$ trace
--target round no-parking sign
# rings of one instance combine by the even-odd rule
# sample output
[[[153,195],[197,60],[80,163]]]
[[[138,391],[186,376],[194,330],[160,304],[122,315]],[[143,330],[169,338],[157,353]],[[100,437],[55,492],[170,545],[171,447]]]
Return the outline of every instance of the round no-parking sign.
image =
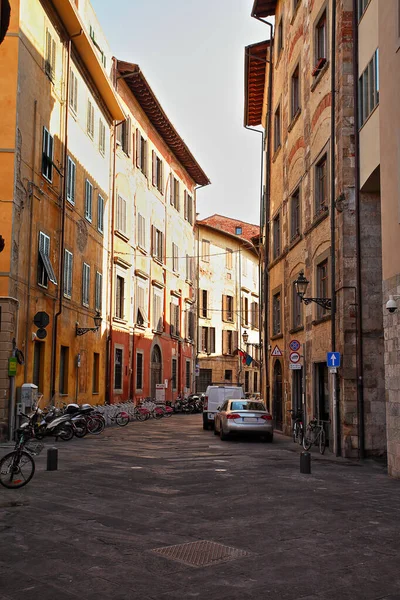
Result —
[[[300,342],[297,340],[291,340],[290,344],[289,342],[289,347],[291,351],[296,352],[300,349]]]
[[[290,355],[290,362],[293,363],[298,363],[300,360],[300,354],[297,352],[291,352]]]

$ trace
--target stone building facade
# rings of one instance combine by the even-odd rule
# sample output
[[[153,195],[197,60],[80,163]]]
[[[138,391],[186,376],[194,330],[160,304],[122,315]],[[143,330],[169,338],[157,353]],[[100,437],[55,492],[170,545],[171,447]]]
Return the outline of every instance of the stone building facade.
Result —
[[[324,0],[280,1],[254,0],[252,16],[259,19],[275,16],[271,94],[265,85],[263,97],[253,97],[254,102],[271,102],[260,114],[259,124],[266,130],[266,191],[265,195],[268,298],[268,330],[264,346],[269,349],[268,366],[269,397],[277,429],[289,433],[291,425],[288,409],[303,408],[307,420],[315,416],[324,422],[331,449],[345,456],[384,453],[385,442],[382,317],[380,309],[379,281],[381,277],[379,205],[372,200],[361,207],[356,203],[355,190],[356,173],[355,154],[353,50],[353,1],[347,0],[333,2]],[[333,307],[322,306],[315,302],[302,303],[296,291],[295,282],[302,271],[309,282],[305,297],[330,299]],[[337,373],[330,373],[327,364],[327,354],[330,350],[340,352],[342,361]],[[301,369],[291,368],[291,341],[300,345]],[[247,107],[251,104],[253,90],[250,72],[246,82]],[[269,70],[265,62],[266,83]]]

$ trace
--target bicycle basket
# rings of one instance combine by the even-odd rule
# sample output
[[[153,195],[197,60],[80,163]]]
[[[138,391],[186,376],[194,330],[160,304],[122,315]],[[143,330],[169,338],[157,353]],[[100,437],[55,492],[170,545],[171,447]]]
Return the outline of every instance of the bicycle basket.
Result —
[[[25,445],[25,449],[31,454],[36,456],[39,455],[44,448],[44,444],[40,441],[35,439],[31,439],[27,441]]]

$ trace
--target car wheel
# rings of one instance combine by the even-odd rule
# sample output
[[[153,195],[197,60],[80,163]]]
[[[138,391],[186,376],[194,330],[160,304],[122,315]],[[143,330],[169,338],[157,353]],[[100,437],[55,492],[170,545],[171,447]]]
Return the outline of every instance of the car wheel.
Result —
[[[224,441],[228,440],[229,438],[228,434],[225,434],[223,431],[222,425],[221,423],[219,432],[220,438],[223,442]]]

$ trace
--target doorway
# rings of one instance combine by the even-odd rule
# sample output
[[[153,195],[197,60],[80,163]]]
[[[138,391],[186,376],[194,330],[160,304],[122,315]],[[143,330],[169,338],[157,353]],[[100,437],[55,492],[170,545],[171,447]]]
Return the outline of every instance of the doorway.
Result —
[[[300,369],[294,370],[292,372],[292,409],[297,412],[302,409],[303,377],[303,368]]]
[[[155,345],[152,351],[151,358],[151,398],[154,399],[156,398],[156,384],[162,383],[162,362],[161,351],[158,345]]]
[[[282,366],[280,360],[276,360],[274,365],[273,382],[273,416],[275,424],[275,428],[282,431],[283,425],[283,409],[282,386]]]
[[[323,362],[314,364],[315,372],[315,400],[314,404],[315,410],[315,414],[319,420],[328,422],[330,418],[330,408],[329,385],[329,377],[328,368],[325,362]],[[327,444],[331,437],[330,424],[326,422],[325,426],[326,438]]]

